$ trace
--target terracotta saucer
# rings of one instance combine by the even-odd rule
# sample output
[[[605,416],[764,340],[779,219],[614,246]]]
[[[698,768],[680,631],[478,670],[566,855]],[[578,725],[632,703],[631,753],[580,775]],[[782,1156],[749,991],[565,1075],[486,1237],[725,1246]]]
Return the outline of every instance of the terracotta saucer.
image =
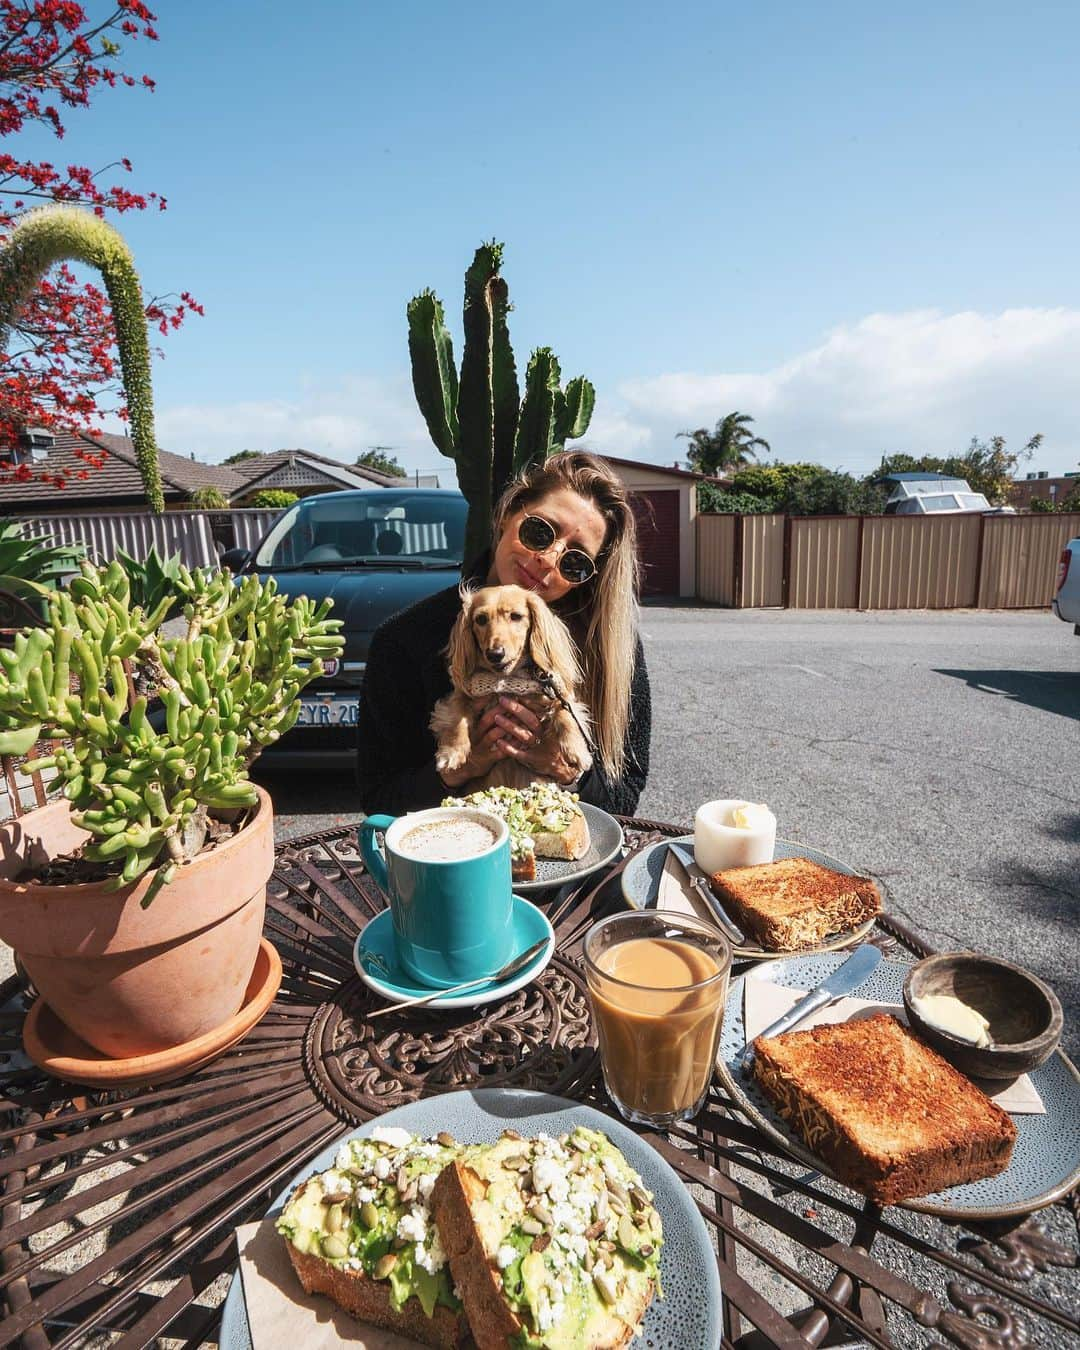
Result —
[[[263,937],[242,1006],[232,1018],[211,1031],[185,1043],[160,1052],[120,1059],[104,1056],[73,1033],[39,997],[24,1020],[23,1047],[30,1059],[46,1072],[60,1079],[93,1087],[146,1086],[162,1083],[192,1072],[236,1044],[260,1020],[274,998],[282,978],[282,963],[274,946]]]

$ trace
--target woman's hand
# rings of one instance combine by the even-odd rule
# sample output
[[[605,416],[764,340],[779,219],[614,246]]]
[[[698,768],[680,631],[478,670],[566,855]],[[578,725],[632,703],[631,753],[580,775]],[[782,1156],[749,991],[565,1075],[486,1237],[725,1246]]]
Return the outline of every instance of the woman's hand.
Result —
[[[540,776],[564,785],[573,782],[581,775],[581,765],[567,759],[560,745],[542,745],[542,722],[528,707],[514,699],[502,696],[493,710],[495,725],[500,731],[500,738],[497,742],[501,757],[512,758]]]
[[[448,788],[457,788],[490,772],[496,763],[505,758],[511,758],[524,765],[538,776],[562,784],[569,784],[578,779],[581,773],[581,765],[566,758],[559,746],[544,746],[540,744],[542,728],[540,720],[528,707],[514,699],[504,696],[484,712],[477,725],[468,759],[458,769],[443,771],[441,778]]]
[[[497,703],[484,712],[476,727],[469,756],[457,769],[442,771],[441,779],[448,788],[457,788],[486,775],[498,761],[506,757],[502,744],[506,731],[498,720],[499,708]]]

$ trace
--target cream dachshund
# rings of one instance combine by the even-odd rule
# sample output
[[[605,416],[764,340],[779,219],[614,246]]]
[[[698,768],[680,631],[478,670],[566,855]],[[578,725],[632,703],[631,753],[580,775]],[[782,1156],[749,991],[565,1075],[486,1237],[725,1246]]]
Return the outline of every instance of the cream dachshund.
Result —
[[[442,774],[460,769],[469,758],[477,725],[487,708],[502,695],[512,696],[532,711],[541,722],[536,749],[550,752],[560,748],[563,759],[583,773],[593,762],[587,739],[588,712],[574,697],[580,682],[579,666],[568,629],[540,597],[514,584],[462,591],[462,608],[446,649],[454,691],[435,705],[429,725],[437,741],[436,768]],[[470,790],[498,786],[522,787],[544,776],[508,756],[496,762],[488,774],[470,783]]]

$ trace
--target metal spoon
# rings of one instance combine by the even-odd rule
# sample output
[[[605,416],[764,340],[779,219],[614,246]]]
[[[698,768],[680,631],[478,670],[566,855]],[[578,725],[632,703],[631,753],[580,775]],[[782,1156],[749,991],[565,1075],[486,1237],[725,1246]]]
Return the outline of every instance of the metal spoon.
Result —
[[[447,988],[437,990],[430,994],[405,1000],[376,1010],[367,1015],[370,1020],[401,1009],[431,1003],[445,996],[452,995],[475,986],[491,982],[499,983],[513,976],[533,961],[547,945],[551,938],[545,936],[505,965],[493,975],[485,976]]]

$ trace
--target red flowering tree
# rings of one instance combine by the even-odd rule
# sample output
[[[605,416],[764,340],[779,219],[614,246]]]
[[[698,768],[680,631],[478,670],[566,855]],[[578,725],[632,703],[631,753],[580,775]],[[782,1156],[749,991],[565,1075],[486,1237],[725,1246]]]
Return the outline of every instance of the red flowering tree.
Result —
[[[134,77],[120,69],[123,43],[140,39],[157,40],[154,14],[139,0],[114,0],[94,15],[72,0],[0,0],[0,244],[8,237],[18,212],[45,201],[87,206],[97,214],[166,207],[165,199],[154,192],[142,194],[104,179],[115,170],[130,173],[133,165],[125,158],[98,169],[22,159],[6,150],[18,133],[35,124],[47,127],[61,140],[65,132],[60,110],[85,108],[102,86],[155,87],[149,76]],[[25,426],[92,431],[104,404],[126,418],[120,386],[114,325],[106,296],[94,284],[80,283],[65,263],[43,280],[15,323],[6,351],[0,349],[0,446],[13,445]],[[179,326],[188,310],[203,311],[186,291],[179,298],[155,297],[146,302],[146,316],[163,334]],[[33,475],[63,488],[66,475],[48,470],[36,472],[0,457],[0,473],[25,479]],[[99,467],[103,461],[89,453],[83,457],[89,467]]]

